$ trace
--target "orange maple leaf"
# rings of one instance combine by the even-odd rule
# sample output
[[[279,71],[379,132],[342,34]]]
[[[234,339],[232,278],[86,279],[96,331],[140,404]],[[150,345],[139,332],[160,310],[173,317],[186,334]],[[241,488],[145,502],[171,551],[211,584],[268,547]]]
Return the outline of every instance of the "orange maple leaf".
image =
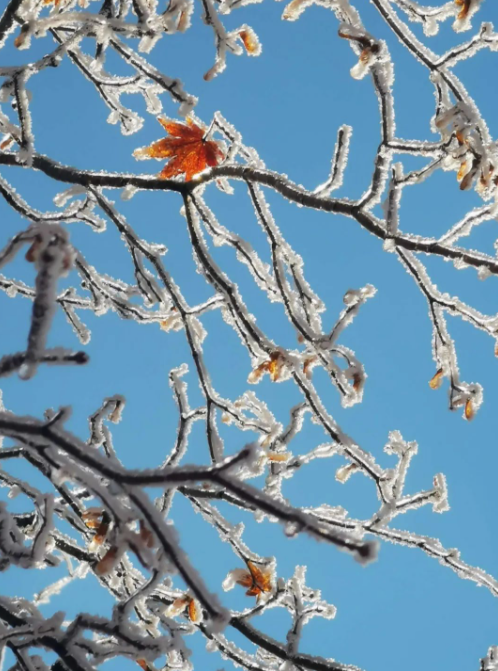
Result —
[[[208,167],[213,167],[219,164],[225,157],[216,141],[205,139],[206,130],[187,117],[186,124],[159,117],[158,121],[170,136],[154,142],[150,146],[137,149],[134,153],[135,158],[165,158],[169,159],[163,170],[158,174],[160,178],[168,178],[184,174],[186,181],[190,181],[196,174]]]

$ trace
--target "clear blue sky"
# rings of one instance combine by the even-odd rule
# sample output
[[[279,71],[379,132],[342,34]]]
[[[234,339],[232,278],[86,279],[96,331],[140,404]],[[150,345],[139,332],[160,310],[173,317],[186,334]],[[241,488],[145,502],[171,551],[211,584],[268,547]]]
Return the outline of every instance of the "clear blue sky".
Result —
[[[493,356],[494,342],[454,317],[447,324],[456,341],[462,379],[484,385],[485,401],[472,424],[448,410],[445,390],[431,391],[427,383],[435,372],[431,354],[431,328],[425,300],[393,254],[351,220],[297,208],[272,194],[273,213],[285,237],[304,258],[306,279],[328,306],[323,323],[330,326],[341,309],[344,291],[371,283],[379,290],[340,341],[354,350],[368,372],[363,404],[344,411],[334,389],[318,378],[328,408],[350,435],[386,467],[392,458],[382,452],[389,431],[398,428],[406,439],[420,444],[407,479],[406,492],[430,488],[434,473],[446,473],[451,511],[438,516],[428,507],[397,519],[394,526],[440,538],[445,547],[459,547],[464,560],[498,576],[497,504],[498,362]],[[199,6],[190,31],[163,39],[150,58],[167,75],[181,78],[189,92],[199,97],[196,114],[207,123],[217,109],[242,133],[245,143],[256,148],[269,167],[312,189],[326,179],[338,126],[348,122],[353,128],[350,159],[340,196],[358,197],[368,185],[379,135],[378,104],[369,78],[353,82],[348,72],[356,60],[345,40],[338,40],[334,14],[314,6],[295,23],[281,22],[282,2],[239,9],[225,20],[230,28],[246,22],[254,27],[264,46],[260,58],[228,57],[227,71],[207,84],[201,77],[215,58],[211,31],[201,24]],[[382,544],[378,562],[363,568],[332,547],[303,538],[288,541],[277,526],[257,525],[248,518],[244,539],[259,555],[277,555],[278,575],[289,578],[296,564],[308,564],[308,583],[339,609],[335,621],[314,620],[306,629],[300,650],[357,665],[368,671],[473,670],[490,645],[498,643],[498,600],[417,550]],[[125,465],[147,467],[158,463],[173,444],[178,415],[166,380],[170,369],[190,359],[183,332],[166,334],[155,325],[144,327],[110,314],[97,318],[83,312],[82,317],[92,329],[87,368],[42,368],[30,383],[14,377],[2,381],[5,406],[16,413],[42,416],[44,408],[72,404],[71,430],[86,439],[87,417],[105,397],[119,392],[128,398],[123,421],[114,431],[115,445]],[[106,121],[108,109],[68,61],[30,80],[37,151],[81,168],[153,173],[160,164],[135,162],[132,151],[160,137],[162,130],[137,97],[129,104],[146,116],[141,132],[126,137]],[[192,260],[178,195],[142,192],[124,204],[117,193],[110,195],[145,240],[167,244],[166,265],[190,302],[211,295]],[[374,36],[386,39],[394,59],[398,135],[426,140],[435,100],[425,72],[391,36],[372,6],[357,0],[365,25]],[[453,173],[437,173],[430,181],[406,191],[401,208],[401,229],[429,236],[441,234],[480,200],[473,192],[460,193]],[[296,505],[339,504],[356,517],[373,515],[377,504],[372,484],[359,474],[342,486],[333,479],[340,459],[317,462],[288,483],[284,492]],[[194,563],[202,568],[207,582],[231,608],[247,605],[241,589],[223,596],[220,582],[238,561],[183,501],[178,500],[172,515]],[[204,348],[218,392],[235,398],[245,390],[250,361],[217,312],[202,320],[210,332]],[[295,336],[278,304],[268,305],[228,248],[212,249],[221,267],[237,281],[259,323],[280,346],[295,347]],[[70,226],[71,241],[99,271],[131,282],[132,267],[122,241],[111,226],[100,236],[81,224]],[[498,311],[497,279],[479,281],[474,270],[456,271],[451,264],[431,259],[426,262],[436,284],[491,315]],[[456,70],[482,110],[493,136],[498,137],[496,55],[484,50]],[[210,187],[207,199],[226,226],[249,240],[268,262],[270,253],[240,185],[231,198]],[[28,329],[31,303],[0,294],[0,356],[23,348]],[[85,584],[72,583],[43,610],[108,614],[111,603],[91,576]],[[32,206],[51,210],[58,187],[41,175],[3,167],[0,171]],[[0,593],[27,595],[64,573],[65,569],[37,574],[12,569],[0,576]],[[299,393],[290,384],[272,385],[266,378],[255,391],[270,403],[278,419],[284,422]],[[2,200],[0,204],[1,245],[26,225]],[[204,651],[202,640],[191,641],[197,670],[212,671],[232,665]],[[80,348],[62,314],[57,314],[48,344]],[[283,641],[289,621],[281,610],[269,613],[257,625]],[[496,222],[485,223],[466,244],[493,254]],[[208,453],[199,424],[192,434],[189,462],[207,463]],[[441,52],[459,39],[446,23],[432,43]],[[498,5],[487,0],[473,23],[498,20]],[[18,260],[3,271],[32,283],[32,269]],[[298,443],[305,450],[325,439],[308,424]],[[24,62],[30,53],[4,48],[0,63]],[[226,430],[228,449],[235,451],[251,437]],[[193,405],[202,402],[194,371],[187,376]],[[49,36],[32,44],[35,55],[52,49]],[[166,115],[176,117],[176,108],[162,95]],[[28,478],[27,470],[9,463],[7,468]],[[24,508],[20,498],[12,503],[12,510]],[[126,662],[111,668],[135,668]]]

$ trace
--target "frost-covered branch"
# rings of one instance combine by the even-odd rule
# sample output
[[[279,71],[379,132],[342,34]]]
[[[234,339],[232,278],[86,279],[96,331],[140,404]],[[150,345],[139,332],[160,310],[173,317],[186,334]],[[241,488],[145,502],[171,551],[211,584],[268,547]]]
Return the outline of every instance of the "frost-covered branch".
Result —
[[[7,494],[0,502],[0,567],[51,568],[66,563],[68,573],[29,600],[0,598],[0,645],[8,646],[19,670],[38,671],[47,668],[36,648],[58,655],[52,671],[88,671],[113,658],[130,658],[146,671],[161,669],[191,671],[187,636],[203,635],[209,647],[248,671],[345,671],[356,667],[301,652],[301,636],[312,617],[333,618],[336,609],[307,585],[304,566],[287,577],[280,575],[276,557],[263,557],[249,543],[241,519],[282,525],[286,537],[304,532],[347,551],[365,564],[375,558],[378,542],[387,541],[421,552],[498,596],[497,579],[461,559],[458,550],[445,548],[438,539],[409,530],[411,515],[429,505],[436,514],[449,510],[446,480],[440,472],[419,491],[407,491],[407,476],[418,447],[393,430],[380,458],[346,433],[331,408],[324,388],[338,393],[344,409],[362,401],[368,371],[346,342],[353,319],[358,329],[375,287],[338,287],[345,304],[337,318],[327,321],[326,303],[312,287],[299,249],[287,241],[286,221],[276,217],[278,199],[325,214],[333,227],[340,215],[376,238],[383,250],[398,259],[428,303],[435,372],[428,385],[435,390],[448,378],[450,409],[462,407],[464,419],[471,420],[483,399],[480,384],[462,382],[447,316],[457,316],[498,342],[498,315],[488,315],[434,282],[424,257],[450,261],[458,272],[473,266],[480,279],[498,275],[497,256],[467,247],[460,241],[497,216],[498,146],[456,66],[486,48],[494,58],[498,39],[491,23],[483,23],[466,39],[440,53],[427,45],[443,21],[450,20],[457,34],[471,29],[481,5],[480,0],[456,0],[431,8],[413,0],[371,0],[391,36],[380,40],[349,0],[291,0],[282,17],[293,22],[313,3],[330,10],[331,35],[358,60],[350,70],[352,78],[372,86],[379,105],[377,147],[367,188],[355,201],[341,196],[355,170],[355,156],[348,153],[353,127],[340,125],[335,146],[322,148],[332,159],[329,175],[321,185],[299,185],[293,177],[273,170],[218,111],[206,125],[191,112],[198,100],[153,60],[154,46],[187,29],[196,18],[191,0],[173,0],[166,6],[147,0],[10,0],[0,18],[0,47],[19,49],[19,58],[0,64],[0,194],[15,219],[26,220],[0,251],[0,262],[13,276],[0,275],[0,291],[33,301],[26,342],[0,357],[0,379],[16,371],[28,381],[41,364],[84,364],[88,355],[65,347],[46,348],[54,317],[60,307],[81,343],[91,339],[82,311],[102,318],[109,311],[143,326],[159,326],[169,344],[172,332],[180,332],[187,345],[187,358],[169,371],[169,381],[178,414],[176,432],[164,439],[156,467],[127,469],[122,460],[122,443],[112,435],[126,404],[121,392],[94,401],[87,438],[78,438],[64,428],[70,409],[47,410],[44,420],[0,410],[1,458],[0,485]],[[130,137],[155,116],[168,136],[134,152],[136,157],[166,160],[161,173],[116,172],[61,163],[42,152],[37,135],[37,103],[29,83],[53,67],[57,76],[64,62],[109,109],[108,121]],[[455,197],[473,189],[482,202],[437,237],[417,235],[406,228],[403,204],[405,192],[433,179],[440,170],[456,172]],[[165,205],[180,208],[181,218],[170,220],[185,233],[205,292],[197,303],[162,242],[141,238],[142,224],[113,197],[131,198],[139,191],[142,198],[159,191]],[[335,479],[346,486],[351,477],[364,476],[379,500],[367,519],[354,519],[324,492],[321,506],[297,506],[288,495],[287,482],[319,459],[340,460]],[[424,121],[437,140],[398,136],[395,121],[398,103],[393,83],[398,74],[393,38],[424,67],[435,95],[434,115]],[[186,555],[172,519],[178,499],[185,502],[233,553],[234,567],[221,585],[207,587],[201,559]],[[247,23],[230,29],[225,16],[251,0],[201,0],[202,19],[215,37],[215,61],[202,66],[207,81],[224,72],[228,54],[258,56],[262,45]],[[84,612],[67,622],[59,615],[47,618],[36,608],[91,571],[116,604],[109,619]],[[223,394],[206,339],[213,315],[239,336],[239,357],[234,375],[251,387]],[[94,266],[86,249],[72,247],[68,226],[80,228],[83,223],[91,235],[109,230],[118,234],[129,268],[123,279],[109,275],[105,257]],[[234,217],[219,216],[210,192],[218,187],[217,198],[233,197],[248,210],[268,248],[256,247]],[[32,207],[28,179],[20,195],[12,185],[18,174],[36,173],[59,191],[53,212]],[[258,618],[274,607],[286,610],[290,619],[286,637],[280,642],[257,627]],[[262,301],[279,304],[279,313],[295,342],[269,328],[251,291]],[[285,421],[257,385],[264,380],[292,393]],[[251,289],[220,263],[216,247],[226,246],[242,267]],[[221,590],[243,589],[250,605],[241,611],[228,609]],[[24,266],[18,254],[24,245],[35,270],[31,283],[17,276]],[[322,432],[322,441],[298,441],[310,420]],[[16,473],[13,463],[36,472],[38,486]],[[492,647],[480,664],[483,671],[496,667],[496,650]],[[173,105],[182,122],[162,117],[163,107]],[[411,31],[409,22],[422,24],[425,38]],[[19,494],[23,505],[12,511],[10,501]],[[201,429],[195,464],[188,464]],[[249,432],[250,438],[232,442],[238,431]],[[407,530],[392,526],[402,514]],[[51,42],[32,57],[34,44]],[[201,393],[191,404],[192,382]],[[143,116],[135,108],[132,97],[139,98]]]

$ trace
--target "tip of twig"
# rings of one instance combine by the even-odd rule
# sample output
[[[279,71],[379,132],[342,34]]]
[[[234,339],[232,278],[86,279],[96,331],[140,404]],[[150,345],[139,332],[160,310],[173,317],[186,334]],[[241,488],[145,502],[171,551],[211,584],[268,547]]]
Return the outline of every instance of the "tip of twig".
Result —
[[[355,550],[355,558],[358,562],[364,566],[377,560],[379,547],[379,543],[376,541],[368,541],[358,546]]]

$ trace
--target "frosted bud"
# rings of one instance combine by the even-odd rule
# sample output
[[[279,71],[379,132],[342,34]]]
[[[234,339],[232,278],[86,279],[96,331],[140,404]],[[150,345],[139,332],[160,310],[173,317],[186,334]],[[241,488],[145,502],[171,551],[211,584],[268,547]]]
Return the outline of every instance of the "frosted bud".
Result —
[[[182,102],[178,110],[178,115],[181,117],[187,117],[191,113],[197,102],[197,98],[193,97],[194,96],[189,96],[186,100]]]
[[[434,475],[434,488],[433,511],[439,513],[445,512],[449,510],[448,495],[447,486],[445,476],[441,473]]]
[[[359,296],[359,292],[357,290],[349,289],[345,294],[343,298],[343,302],[347,305],[352,305],[358,301]]]
[[[490,277],[492,274],[489,268],[485,266],[481,266],[478,270],[477,275],[479,279],[483,281],[484,280]]]
[[[130,184],[128,184],[121,192],[121,199],[124,201],[131,200],[132,197],[136,194],[139,189],[136,187]]]
[[[284,531],[285,535],[289,538],[293,538],[298,534],[300,529],[298,524],[295,522],[287,522],[284,526]]]
[[[350,463],[339,468],[336,472],[335,479],[342,484],[346,482],[353,473],[358,470],[358,466],[354,463]]]
[[[22,491],[18,485],[13,485],[10,489],[8,495],[8,499],[13,499],[17,497]]]
[[[292,0],[285,8],[282,17],[284,20],[293,21],[297,20],[307,7],[312,4],[312,0]]]
[[[439,32],[439,26],[437,20],[431,16],[426,16],[423,25],[424,34],[429,37],[434,36]]]

